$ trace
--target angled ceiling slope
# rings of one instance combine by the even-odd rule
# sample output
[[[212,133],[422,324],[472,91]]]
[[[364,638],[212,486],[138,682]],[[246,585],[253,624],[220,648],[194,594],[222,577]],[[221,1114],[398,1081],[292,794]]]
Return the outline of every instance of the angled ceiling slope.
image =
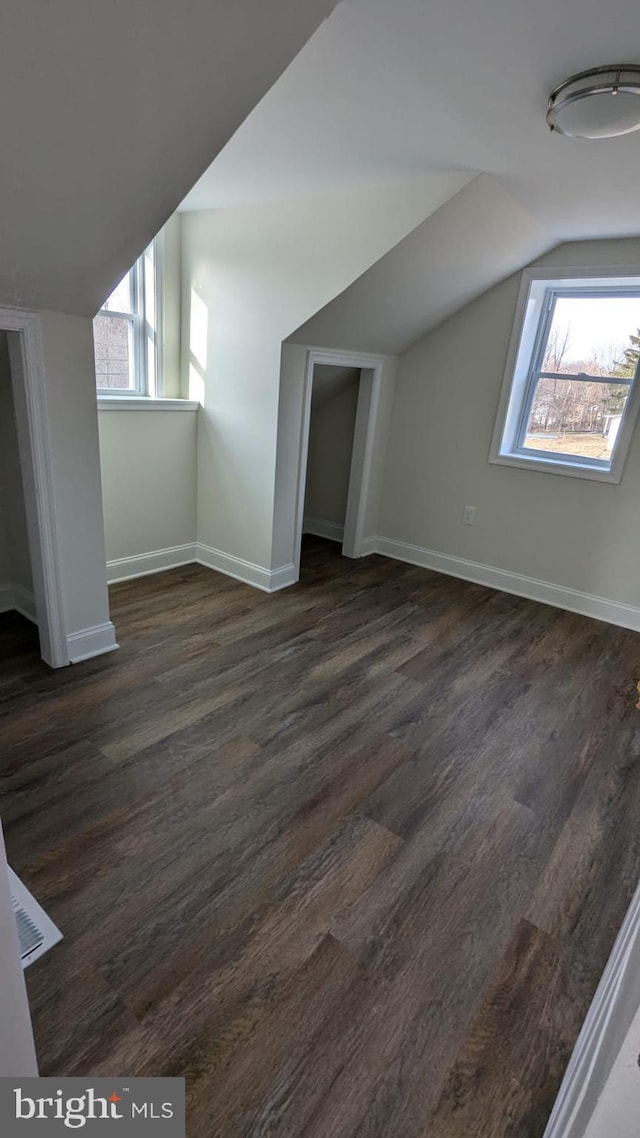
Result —
[[[639,232],[637,190],[640,179],[640,150],[637,133],[589,144],[550,133],[544,118],[549,92],[570,75],[596,65],[637,61],[640,39],[640,7],[636,0],[561,0],[343,0],[240,128],[186,204],[186,208],[215,208],[409,179],[433,170],[460,169],[483,171],[492,175],[562,241],[635,235]]]
[[[314,370],[312,392],[312,408],[318,408],[342,393],[360,379],[360,369],[330,365],[316,364]]]
[[[293,333],[288,340],[309,345],[394,355],[403,351],[436,326],[496,283],[557,244],[557,239],[545,229],[492,177],[482,173],[430,216],[348,288]]]
[[[129,267],[254,106],[336,4],[332,0],[196,0],[111,0],[107,5],[90,0],[62,0],[46,5],[39,0],[11,0],[3,12],[3,60],[0,72],[0,249],[0,304],[93,315],[124,271]]]

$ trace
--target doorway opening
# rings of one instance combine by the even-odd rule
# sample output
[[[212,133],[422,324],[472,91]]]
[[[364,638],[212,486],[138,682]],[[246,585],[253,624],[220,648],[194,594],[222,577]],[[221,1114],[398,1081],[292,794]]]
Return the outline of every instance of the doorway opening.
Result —
[[[299,577],[303,535],[313,535],[339,543],[343,556],[354,558],[361,557],[366,519],[383,362],[377,358],[330,352],[310,351],[308,358],[305,381],[296,547],[296,569]]]
[[[0,611],[20,613],[25,633],[24,618],[36,626],[41,658],[53,668],[69,664],[61,589],[56,526],[52,486],[53,482],[48,430],[47,397],[39,318],[37,314],[0,308]]]
[[[38,644],[37,623],[33,583],[33,575],[27,523],[25,498],[20,456],[20,450],[12,384],[9,350],[9,334],[0,328],[0,612],[1,648],[3,656],[18,654]]]

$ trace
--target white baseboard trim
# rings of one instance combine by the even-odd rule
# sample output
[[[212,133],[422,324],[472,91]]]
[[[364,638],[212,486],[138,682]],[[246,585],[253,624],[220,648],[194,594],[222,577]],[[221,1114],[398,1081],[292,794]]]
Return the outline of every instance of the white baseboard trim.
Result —
[[[198,563],[267,592],[274,592],[295,583],[298,579],[293,563],[271,570],[200,543],[191,543],[107,562],[107,578],[109,585],[157,573],[184,565]],[[16,608],[12,592],[8,608]],[[0,589],[0,607],[4,600],[3,593]]]
[[[15,608],[13,587],[8,585],[0,586],[0,613],[11,611]]]
[[[295,583],[298,579],[295,566],[293,563],[270,570],[251,562],[241,559],[197,542],[196,549],[196,559],[200,564],[269,593],[277,591]]]
[[[582,1138],[640,1003],[640,885],[628,910],[575,1046],[544,1134],[544,1138]]]
[[[307,533],[334,541],[342,543],[344,535],[344,526],[330,521],[309,517],[305,517],[303,521],[303,534]]]
[[[34,595],[20,586],[12,585],[0,586],[0,612],[17,611],[32,623],[37,624],[37,618],[35,600]]]
[[[37,616],[35,599],[33,594],[20,586],[14,586],[14,608],[29,621],[37,625],[38,621]]]
[[[216,570],[244,583],[252,585],[264,591],[271,592],[271,571],[261,566],[197,542],[196,549],[196,560],[206,567]]]
[[[168,569],[196,562],[196,543],[190,543],[129,557],[107,561],[107,579],[109,584],[120,582],[156,573]]]
[[[110,622],[106,622],[100,625],[83,629],[67,635],[67,647],[70,664],[78,663],[93,657],[114,651],[120,646],[116,642],[114,625]]]
[[[640,608],[476,562],[426,549],[412,544],[378,536],[363,538],[360,544],[359,557],[375,553],[584,615],[636,631],[640,631]],[[107,578],[110,584],[148,575],[195,562],[267,592],[279,591],[298,580],[293,563],[272,570],[200,543],[191,543],[107,562]],[[15,608],[35,623],[35,604],[24,591],[0,586],[0,612]],[[336,541],[342,541],[343,527],[319,519],[305,518],[304,531]]]
[[[269,592],[275,592],[296,583],[299,579],[295,565],[291,563],[271,571]]]
[[[378,552],[378,544],[380,539],[374,537],[362,538],[359,545],[359,556],[362,557],[370,555]]]
[[[507,571],[495,567],[440,553],[410,544],[378,536],[374,543],[375,548],[371,550],[389,557],[530,599],[640,632],[640,608]]]

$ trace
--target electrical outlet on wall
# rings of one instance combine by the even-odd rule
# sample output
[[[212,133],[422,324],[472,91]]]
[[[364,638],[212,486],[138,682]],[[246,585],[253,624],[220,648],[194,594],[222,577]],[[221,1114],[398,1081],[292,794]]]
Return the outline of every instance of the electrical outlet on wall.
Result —
[[[477,509],[473,506],[465,506],[463,513],[463,524],[470,525],[475,525],[476,521]]]

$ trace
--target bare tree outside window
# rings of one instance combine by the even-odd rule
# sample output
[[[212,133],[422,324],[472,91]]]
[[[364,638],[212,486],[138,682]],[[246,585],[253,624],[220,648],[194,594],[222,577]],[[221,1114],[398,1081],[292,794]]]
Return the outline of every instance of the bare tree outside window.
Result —
[[[571,334],[571,325],[569,321],[563,330],[557,325],[552,328],[548,339],[542,367],[544,371],[560,372],[564,361],[568,351]]]
[[[582,274],[551,273],[550,277],[533,269],[524,271],[516,321],[513,331],[497,421],[489,461],[609,482],[620,482],[640,403],[640,276],[605,277],[590,269]]]
[[[629,393],[630,383],[616,383],[616,379],[634,375],[640,347],[640,333],[631,339],[631,347],[624,349],[617,343],[602,344],[600,330],[616,302],[614,298],[585,298],[584,303],[593,319],[594,341],[587,355],[581,356],[585,349],[584,335],[578,348],[571,321],[566,318],[567,307],[560,296],[556,303],[529,410],[523,446],[527,449],[558,453],[587,458],[609,459]]]

